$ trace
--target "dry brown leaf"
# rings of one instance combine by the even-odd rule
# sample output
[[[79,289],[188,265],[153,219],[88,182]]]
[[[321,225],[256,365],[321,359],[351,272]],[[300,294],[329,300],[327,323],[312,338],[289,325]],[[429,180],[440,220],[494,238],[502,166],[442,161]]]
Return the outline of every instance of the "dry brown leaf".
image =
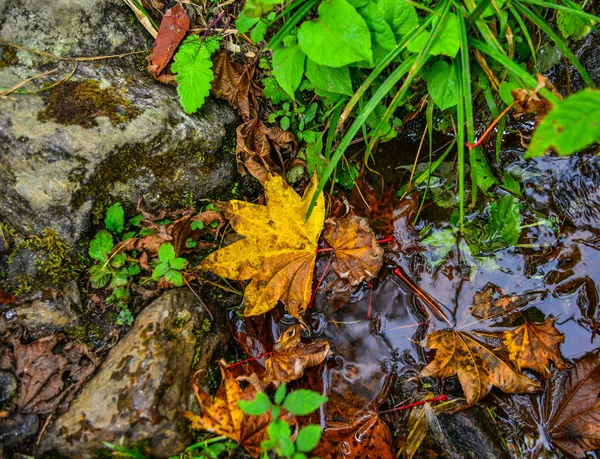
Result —
[[[179,2],[172,8],[167,11],[163,17],[159,28],[154,49],[153,50],[151,64],[146,68],[153,76],[157,77],[165,68],[172,58],[175,51],[190,27],[190,20],[188,14]]]
[[[301,325],[295,325],[282,334],[273,348],[271,356],[266,360],[266,373],[264,378],[268,382],[272,382],[275,386],[279,386],[283,382],[288,382],[301,378],[306,368],[318,365],[330,354],[330,345],[327,341],[321,340],[317,340],[311,343],[307,344],[302,343],[300,334],[302,329]]]
[[[224,361],[220,361],[222,384],[213,398],[195,383],[194,388],[197,398],[202,410],[202,417],[190,412],[184,412],[184,416],[192,422],[192,428],[199,430],[205,430],[231,439],[248,450],[253,457],[259,457],[262,451],[260,444],[264,440],[268,438],[267,428],[272,420],[271,411],[259,416],[253,416],[245,413],[238,407],[238,400],[253,400],[256,396],[257,390],[250,384],[244,390],[227,369]],[[286,420],[292,420],[291,416],[287,414]]]
[[[212,92],[215,97],[226,100],[234,107],[238,109],[245,122],[257,117],[257,94],[261,91],[253,80],[254,70],[254,66],[250,65],[241,65],[231,61],[229,52],[219,52],[213,59],[213,72],[215,77],[212,83]]]
[[[503,294],[501,290],[494,284],[488,283],[480,290],[475,293],[470,309],[473,316],[480,319],[486,319],[500,317],[516,309],[519,297],[513,295],[509,296]]]
[[[512,90],[511,93],[515,102],[515,110],[512,115],[516,118],[526,114],[536,113],[536,117],[540,118],[546,115],[554,106],[538,92],[545,87],[561,100],[562,98],[550,81],[544,76],[540,74],[537,74],[538,84],[534,90],[516,89]]]
[[[266,206],[240,201],[230,201],[224,212],[234,230],[245,238],[208,255],[201,266],[221,277],[239,280],[253,280],[245,289],[244,295],[246,316],[262,314],[274,308],[279,300],[284,303],[289,313],[298,319],[311,301],[313,273],[316,257],[317,241],[323,225],[325,209],[323,194],[319,196],[310,218],[306,221],[307,209],[317,188],[317,181],[314,177],[301,198],[280,176],[270,176],[264,185],[265,189]]]
[[[333,269],[340,278],[344,279],[353,287],[365,280],[369,280],[377,276],[383,262],[383,251],[365,218],[359,217],[351,210],[347,215],[339,219],[327,219],[323,236],[334,250],[335,256],[333,264]]]
[[[0,288],[0,304],[10,304],[15,302],[16,298],[16,297],[7,293],[7,292]]]
[[[547,377],[551,375],[546,363],[552,360],[558,369],[564,369],[565,365],[560,354],[559,344],[564,342],[565,336],[554,327],[555,318],[550,318],[541,323],[526,323],[513,330],[505,331],[502,335],[503,343],[509,353],[509,359],[516,364],[519,369],[524,368],[528,368],[536,371]]]
[[[493,386],[497,387],[507,393],[533,393],[540,390],[539,384],[527,377],[513,366],[510,362],[500,356],[497,351],[475,338],[474,334],[454,331],[435,331],[427,337],[426,347],[436,350],[435,358],[420,372],[420,376],[443,377],[450,377],[457,374],[468,404],[472,405],[487,395]]]
[[[376,410],[370,410],[348,423],[334,422],[328,423],[324,430],[322,439],[316,449],[311,452],[311,456],[327,459],[392,459],[396,457],[392,448],[392,436],[387,424],[381,419]]]

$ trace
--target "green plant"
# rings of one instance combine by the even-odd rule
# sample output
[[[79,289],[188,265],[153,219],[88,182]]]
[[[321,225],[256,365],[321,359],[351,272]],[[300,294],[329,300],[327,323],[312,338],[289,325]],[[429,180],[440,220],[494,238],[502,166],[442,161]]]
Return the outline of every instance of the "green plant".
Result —
[[[321,429],[319,425],[312,424],[302,427],[297,433],[294,440],[292,429],[282,416],[282,408],[293,415],[300,416],[309,415],[329,399],[317,393],[306,389],[300,389],[287,393],[286,383],[282,383],[274,394],[273,402],[264,392],[258,392],[254,400],[238,402],[240,409],[248,414],[258,416],[270,411],[273,419],[267,429],[269,439],[262,442],[261,446],[264,450],[262,457],[269,458],[268,451],[273,451],[280,457],[298,459],[307,459],[306,455],[316,447],[321,437]]]
[[[158,250],[158,261],[152,274],[152,279],[158,281],[162,278],[176,286],[183,286],[183,277],[180,271],[184,268],[186,261],[184,258],[176,257],[175,250],[172,244],[168,243],[163,243]]]

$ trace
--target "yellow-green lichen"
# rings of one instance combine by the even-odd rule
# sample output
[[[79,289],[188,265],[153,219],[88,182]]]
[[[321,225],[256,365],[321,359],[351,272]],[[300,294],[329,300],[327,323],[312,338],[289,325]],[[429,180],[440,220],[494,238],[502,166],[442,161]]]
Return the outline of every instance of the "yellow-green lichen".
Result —
[[[97,125],[96,116],[107,116],[113,125],[125,122],[141,113],[139,109],[133,106],[131,102],[112,88],[101,89],[98,80],[85,80],[83,81],[68,81],[51,89],[45,99],[45,108],[38,115],[38,119],[43,122],[51,120],[61,124],[70,125],[78,125],[89,128]]]
[[[0,69],[3,68],[18,64],[19,61],[16,52],[15,48],[5,45],[0,45]]]

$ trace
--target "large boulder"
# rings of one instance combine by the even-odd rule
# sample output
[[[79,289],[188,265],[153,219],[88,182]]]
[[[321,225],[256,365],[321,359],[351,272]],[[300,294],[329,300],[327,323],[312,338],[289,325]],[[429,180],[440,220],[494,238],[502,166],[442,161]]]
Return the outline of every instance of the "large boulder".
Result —
[[[9,88],[41,72],[57,69],[54,73],[31,81],[21,88],[30,94],[13,93],[7,98],[0,98],[0,219],[25,232],[41,233],[44,228],[56,229],[66,241],[76,241],[89,225],[99,219],[105,207],[119,200],[131,211],[141,193],[150,211],[160,206],[181,206],[199,197],[207,197],[229,189],[235,173],[235,162],[231,146],[224,144],[228,126],[235,120],[233,111],[225,104],[210,100],[197,114],[188,115],[180,108],[176,88],[156,82],[145,70],[145,53],[123,57],[78,62],[57,60],[0,42],[0,87]],[[0,0],[0,35],[3,40],[38,51],[64,57],[112,55],[152,49],[152,39],[122,0],[63,0],[52,2],[41,0]],[[49,85],[67,77],[74,70],[70,79],[48,89]]]
[[[93,457],[97,450],[102,449],[104,441],[129,447],[141,441],[149,442],[149,453],[154,457],[166,457],[178,454],[191,441],[188,423],[182,415],[183,411],[191,409],[193,401],[191,384],[194,371],[207,367],[226,348],[229,335],[223,313],[211,321],[197,298],[187,289],[170,290],[146,308],[137,318],[131,330],[111,351],[98,372],[84,387],[67,412],[59,417],[44,437],[38,452],[53,451],[68,457],[78,458]]]

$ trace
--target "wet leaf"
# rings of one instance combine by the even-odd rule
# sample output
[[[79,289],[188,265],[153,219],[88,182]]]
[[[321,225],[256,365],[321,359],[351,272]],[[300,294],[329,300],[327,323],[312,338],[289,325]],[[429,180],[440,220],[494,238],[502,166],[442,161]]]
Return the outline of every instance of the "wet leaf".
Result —
[[[396,457],[392,448],[392,437],[388,427],[375,410],[370,410],[358,416],[351,422],[332,422],[327,424],[320,443],[310,455],[324,459],[392,459]]]
[[[209,270],[221,277],[239,280],[253,280],[245,289],[245,309],[244,314],[248,316],[262,314],[274,308],[280,299],[291,314],[298,319],[310,302],[314,266],[316,258],[317,241],[323,224],[325,209],[323,195],[318,196],[317,204],[309,220],[305,220],[308,207],[318,183],[314,177],[302,198],[279,176],[270,176],[265,182],[265,196],[267,205],[263,206],[240,201],[230,201],[223,211],[235,231],[242,235],[243,239],[217,251],[207,257],[202,264],[202,268]]]
[[[526,323],[513,330],[505,331],[502,335],[503,344],[507,349],[509,353],[509,359],[516,364],[519,369],[524,368],[528,368],[536,371],[548,377],[550,374],[547,364],[550,360],[554,362],[555,366],[559,369],[565,368],[565,365],[560,354],[559,344],[564,342],[565,336],[554,327],[555,318],[550,318],[541,323]]]
[[[435,358],[420,372],[420,376],[443,377],[449,377],[457,374],[469,405],[472,405],[487,395],[494,386],[508,393],[531,393],[539,391],[540,386],[517,369],[508,361],[499,355],[497,351],[475,338],[474,334],[454,331],[435,331],[428,336],[426,347],[436,350]]]
[[[257,117],[257,105],[256,98],[260,91],[253,79],[254,73],[254,66],[243,66],[237,63],[231,61],[229,53],[225,52],[221,52],[213,58],[213,71],[215,78],[212,83],[212,92],[215,97],[226,100],[235,108],[238,109],[245,122]]]
[[[513,295],[509,296],[505,295],[500,288],[493,284],[488,283],[480,290],[476,292],[473,298],[471,306],[471,313],[475,318],[484,319],[502,317],[511,312],[517,309],[518,303],[522,304],[518,296]]]
[[[552,109],[553,105],[538,92],[545,87],[552,92],[555,96],[562,100],[562,96],[557,91],[549,80],[541,74],[537,74],[538,84],[534,90],[526,90],[521,88],[513,89],[511,93],[515,103],[515,109],[512,115],[517,118],[523,115],[535,113],[539,117],[543,117]]]
[[[153,50],[151,64],[146,68],[153,76],[157,77],[163,70],[167,66],[179,44],[182,40],[190,27],[190,20],[187,13],[181,4],[176,4],[174,7],[168,10],[163,17],[159,28],[154,49]]]
[[[334,250],[335,256],[333,264],[333,269],[339,277],[346,280],[350,286],[356,286],[364,280],[369,280],[377,276],[383,262],[383,251],[365,218],[359,217],[351,210],[346,216],[338,219],[328,219],[326,225],[323,236]]]
[[[302,343],[300,333],[302,329],[300,325],[295,325],[282,334],[273,348],[272,355],[266,360],[266,371],[265,380],[272,382],[277,386],[282,382],[288,382],[300,378],[303,374],[305,368],[318,365],[329,355],[330,349],[330,345],[327,341],[319,340],[306,344]]]
[[[394,200],[396,193],[393,185],[379,196],[375,192],[373,188],[364,180],[362,176],[359,176],[356,181],[350,197],[350,203],[353,207],[357,215],[367,218],[370,226],[376,234],[384,237],[391,235],[394,231],[394,212],[395,204]]]
[[[249,415],[240,409],[238,402],[255,400],[257,393],[256,389],[250,384],[244,390],[227,369],[225,362],[221,361],[222,384],[213,398],[196,384],[194,384],[195,393],[202,410],[202,417],[190,412],[184,412],[184,416],[192,422],[192,428],[198,430],[205,430],[231,439],[248,450],[253,457],[259,457],[262,450],[260,445],[262,441],[268,438],[267,429],[272,420],[271,412],[267,411],[260,415]],[[285,415],[290,419],[289,415]]]

